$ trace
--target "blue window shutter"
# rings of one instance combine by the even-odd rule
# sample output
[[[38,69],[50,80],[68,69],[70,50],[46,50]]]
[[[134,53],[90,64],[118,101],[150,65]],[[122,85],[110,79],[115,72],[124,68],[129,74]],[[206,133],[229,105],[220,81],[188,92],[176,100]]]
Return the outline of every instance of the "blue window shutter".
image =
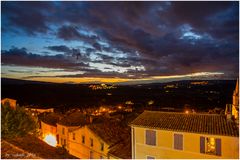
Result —
[[[181,134],[174,134],[174,149],[183,150],[183,135]]]
[[[146,144],[150,145],[154,145],[155,147],[156,143],[156,131],[150,130],[146,130]]]
[[[156,145],[156,131],[152,131],[152,141],[153,141],[152,145]]]
[[[145,141],[146,139],[146,144],[150,144],[149,140],[150,142],[149,138],[150,140],[150,135],[148,130],[146,130],[146,136]]]
[[[179,149],[182,150],[183,150],[183,135],[179,135]]]
[[[177,140],[177,136],[178,135],[174,134],[174,149],[177,149],[178,144]]]
[[[205,153],[205,137],[200,136],[200,153]]]
[[[217,138],[216,141],[216,154],[217,156],[221,156],[221,139]]]

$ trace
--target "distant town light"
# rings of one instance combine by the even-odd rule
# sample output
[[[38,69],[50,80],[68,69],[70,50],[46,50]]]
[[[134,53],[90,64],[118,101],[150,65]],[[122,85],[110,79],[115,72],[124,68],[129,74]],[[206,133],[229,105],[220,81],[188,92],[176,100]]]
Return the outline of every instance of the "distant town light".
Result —
[[[51,146],[56,147],[57,145],[57,141],[55,136],[51,134],[49,134],[44,137],[44,141]]]
[[[184,112],[187,114],[189,114],[189,111],[187,110]]]

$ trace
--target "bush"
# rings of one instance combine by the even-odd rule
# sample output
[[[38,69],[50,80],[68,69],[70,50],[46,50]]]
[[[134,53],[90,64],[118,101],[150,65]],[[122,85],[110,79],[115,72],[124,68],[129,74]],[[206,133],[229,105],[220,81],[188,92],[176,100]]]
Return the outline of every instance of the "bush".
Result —
[[[2,105],[1,110],[1,133],[2,137],[7,137],[9,138],[19,136],[23,136],[29,133],[32,134],[37,135],[38,133],[38,126],[37,119],[32,117],[25,112],[24,108],[18,107],[15,109],[10,108],[8,105]]]

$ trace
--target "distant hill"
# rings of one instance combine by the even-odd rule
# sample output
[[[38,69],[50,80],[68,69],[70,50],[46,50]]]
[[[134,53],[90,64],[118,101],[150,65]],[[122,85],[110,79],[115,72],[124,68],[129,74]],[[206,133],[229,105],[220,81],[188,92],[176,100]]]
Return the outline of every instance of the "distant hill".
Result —
[[[34,81],[26,80],[15,79],[7,78],[1,78],[1,84],[8,85],[15,84],[16,85],[31,84],[51,84],[53,83],[47,82]]]
[[[31,81],[13,79],[1,78],[1,98],[7,98],[5,97],[16,99],[20,105],[34,105],[44,107],[51,107],[63,109],[78,107],[78,108],[95,107],[105,105],[124,105],[126,101],[132,101],[135,105],[135,107],[146,107],[149,101],[153,99],[155,107],[172,107],[181,108],[186,105],[192,106],[198,109],[207,109],[217,107],[225,108],[227,103],[232,103],[232,96],[236,81],[234,80],[208,80],[207,83],[202,85],[194,82],[198,82],[198,80],[177,81],[164,83],[156,83],[128,85],[116,85],[116,88],[99,90],[93,90],[88,86],[91,84],[54,83]],[[201,83],[203,80],[199,80]]]

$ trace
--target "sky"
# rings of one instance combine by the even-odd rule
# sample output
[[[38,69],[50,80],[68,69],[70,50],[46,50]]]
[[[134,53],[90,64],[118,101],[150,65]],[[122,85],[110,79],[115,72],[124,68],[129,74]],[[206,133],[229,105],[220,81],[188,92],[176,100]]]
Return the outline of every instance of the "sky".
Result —
[[[143,2],[97,2],[92,1],[88,2],[46,1],[39,2],[35,1],[19,2],[9,2],[3,1],[1,5],[1,77],[41,81],[65,83],[146,83],[180,80],[199,79],[237,79],[239,72],[239,2],[208,2],[204,1],[198,2],[169,2],[165,1]]]

